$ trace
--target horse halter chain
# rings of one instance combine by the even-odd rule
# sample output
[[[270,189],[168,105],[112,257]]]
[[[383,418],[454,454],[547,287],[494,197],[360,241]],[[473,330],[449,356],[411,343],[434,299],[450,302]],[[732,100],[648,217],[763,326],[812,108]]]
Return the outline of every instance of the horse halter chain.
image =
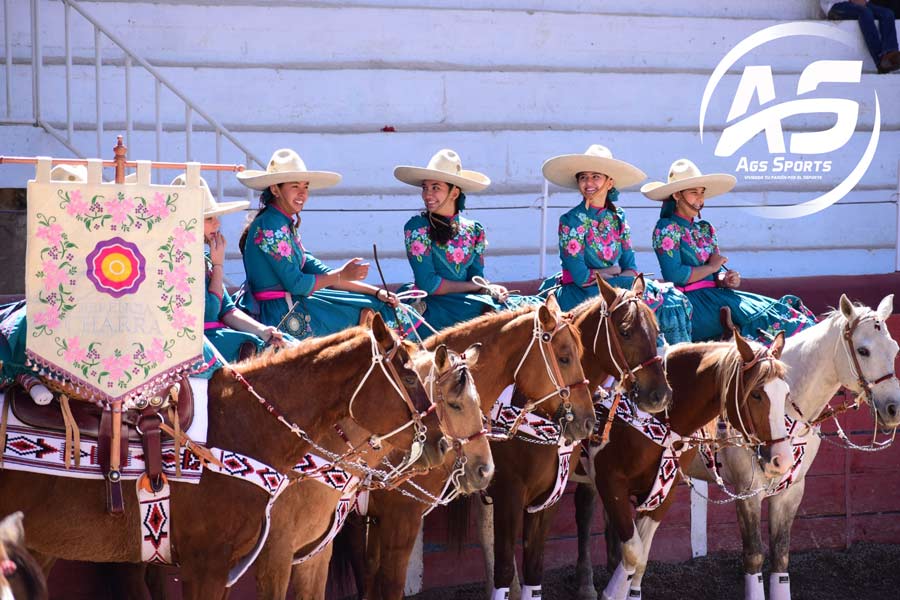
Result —
[[[642,369],[650,366],[658,362],[662,362],[662,358],[657,354],[641,362],[633,368],[629,368],[627,360],[617,335],[613,335],[612,328],[610,324],[612,314],[618,309],[631,304],[641,302],[640,298],[635,295],[628,297],[629,291],[623,291],[617,295],[612,304],[608,306],[601,292],[600,309],[600,315],[592,346],[595,356],[597,352],[597,344],[601,329],[605,327],[609,357],[619,374],[618,380],[624,389],[629,390],[637,385],[635,374]]]
[[[507,434],[510,439],[515,435],[525,415],[547,400],[558,395],[562,401],[559,418],[560,426],[565,422],[571,422],[575,419],[571,404],[569,400],[572,389],[582,386],[588,387],[590,382],[586,379],[572,384],[563,385],[563,378],[552,342],[556,334],[563,329],[569,326],[569,317],[558,318],[553,331],[545,331],[540,321],[540,311],[535,309],[532,338],[513,374],[514,383],[520,371],[536,342],[537,341],[550,383],[557,389],[540,398],[526,403]]]

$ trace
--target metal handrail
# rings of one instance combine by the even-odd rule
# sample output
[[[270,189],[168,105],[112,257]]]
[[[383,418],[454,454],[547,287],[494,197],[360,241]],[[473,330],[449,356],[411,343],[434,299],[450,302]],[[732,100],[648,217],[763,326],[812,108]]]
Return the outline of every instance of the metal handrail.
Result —
[[[125,132],[126,144],[130,145],[133,127],[132,110],[131,70],[135,63],[145,69],[154,79],[156,152],[156,161],[161,160],[161,146],[162,126],[160,104],[160,92],[163,85],[185,104],[185,133],[186,161],[193,161],[192,150],[193,119],[195,114],[204,119],[215,132],[215,163],[222,163],[222,137],[226,139],[241,152],[248,166],[264,164],[253,152],[237,139],[233,133],[200,107],[149,63],[130,48],[117,36],[106,28],[74,0],[60,0],[64,6],[64,27],[66,111],[66,131],[62,132],[45,120],[42,114],[40,89],[43,61],[40,34],[40,0],[31,0],[33,122],[44,129],[77,156],[84,159],[85,153],[75,147],[71,86],[72,55],[70,35],[71,22],[69,10],[74,10],[94,27],[94,50],[97,156],[104,156],[104,123],[102,107],[102,55],[101,48],[102,36],[106,37],[125,54]],[[4,0],[6,95],[7,102],[6,117],[11,120],[11,95],[12,61],[10,37],[9,0]],[[221,197],[223,189],[222,175],[217,175],[217,196]],[[248,189],[248,198],[252,192]]]

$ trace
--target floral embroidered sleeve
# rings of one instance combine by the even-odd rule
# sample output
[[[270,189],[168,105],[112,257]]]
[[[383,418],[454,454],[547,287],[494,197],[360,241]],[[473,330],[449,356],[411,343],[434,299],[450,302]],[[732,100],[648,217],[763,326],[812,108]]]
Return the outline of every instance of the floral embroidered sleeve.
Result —
[[[568,272],[577,285],[584,287],[592,283],[591,274],[585,260],[585,241],[586,229],[579,221],[571,221],[564,215],[560,218],[558,231],[559,239],[559,252],[563,270]]]
[[[679,225],[667,219],[659,219],[653,232],[652,243],[658,259],[663,279],[676,285],[683,286],[687,284],[692,274],[692,267],[683,263],[680,247],[683,230]]]
[[[432,242],[428,234],[428,230],[426,226],[418,227],[407,222],[404,232],[405,243],[408,260],[412,268],[416,287],[430,294],[435,293],[443,283],[443,279],[437,275],[432,257]]]
[[[467,280],[471,281],[474,276],[484,277],[484,253],[487,243],[483,226],[479,223],[475,221],[474,242],[472,250],[473,260],[468,269],[467,274]]]
[[[630,227],[626,221],[624,213],[621,209],[617,209],[618,217],[622,225],[619,236],[619,241],[621,245],[621,251],[618,263],[623,272],[628,270],[637,271],[637,267],[635,254],[632,248]]]
[[[265,262],[269,265],[284,290],[296,295],[309,296],[316,288],[317,275],[310,273],[304,273],[302,269],[302,257],[293,240],[291,231],[286,225],[274,230],[257,225],[247,238],[260,250]]]

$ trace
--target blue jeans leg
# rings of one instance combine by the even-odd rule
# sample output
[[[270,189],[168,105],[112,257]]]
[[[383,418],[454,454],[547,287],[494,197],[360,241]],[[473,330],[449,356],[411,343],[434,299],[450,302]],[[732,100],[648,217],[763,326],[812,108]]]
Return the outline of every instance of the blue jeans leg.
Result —
[[[888,8],[870,3],[869,6],[879,24],[883,55],[884,54],[898,50],[898,44],[894,12]]]
[[[879,66],[881,58],[884,53],[881,36],[875,22],[875,17],[872,11],[872,6],[868,5],[864,7],[848,2],[840,2],[832,6],[828,16],[833,19],[846,20],[853,19],[857,20],[867,47],[877,68]]]

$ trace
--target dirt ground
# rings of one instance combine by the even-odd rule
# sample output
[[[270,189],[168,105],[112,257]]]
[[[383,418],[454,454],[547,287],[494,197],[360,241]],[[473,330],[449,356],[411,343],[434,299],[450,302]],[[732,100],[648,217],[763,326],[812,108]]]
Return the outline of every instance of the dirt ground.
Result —
[[[793,600],[897,600],[900,596],[900,544],[883,544],[857,543],[848,550],[822,550],[792,553],[790,570]],[[647,600],[715,600],[743,598],[743,579],[739,554],[729,553],[709,556],[680,563],[650,563],[642,585],[643,598]],[[574,566],[545,573],[543,589],[543,600],[574,600],[576,591]],[[426,591],[411,598],[415,600],[484,600],[484,591],[480,584]],[[594,576],[597,587],[601,590],[610,576],[603,568],[596,568]],[[766,587],[768,587],[768,564],[764,570]]]

